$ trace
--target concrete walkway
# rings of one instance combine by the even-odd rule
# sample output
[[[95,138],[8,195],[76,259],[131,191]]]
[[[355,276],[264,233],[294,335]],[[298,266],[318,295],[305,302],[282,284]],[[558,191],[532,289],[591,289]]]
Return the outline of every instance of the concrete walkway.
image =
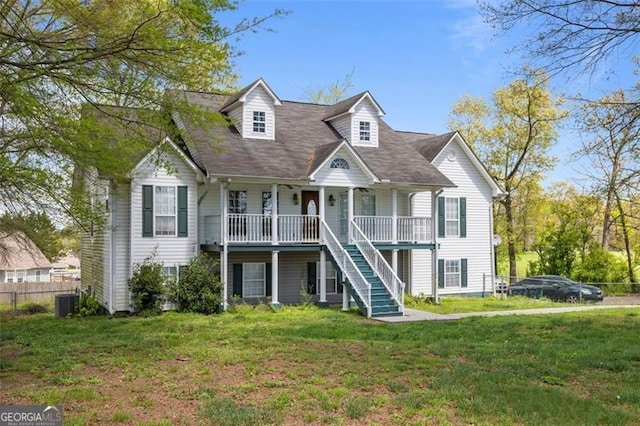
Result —
[[[514,315],[533,315],[563,313],[596,310],[622,308],[633,308],[640,309],[640,305],[609,305],[593,304],[584,306],[569,306],[554,308],[523,309],[519,310],[510,310],[483,312],[457,313],[449,314],[440,314],[406,308],[404,316],[390,317],[379,317],[374,319],[379,321],[391,323],[425,321],[448,321],[477,316],[484,317],[488,317]]]

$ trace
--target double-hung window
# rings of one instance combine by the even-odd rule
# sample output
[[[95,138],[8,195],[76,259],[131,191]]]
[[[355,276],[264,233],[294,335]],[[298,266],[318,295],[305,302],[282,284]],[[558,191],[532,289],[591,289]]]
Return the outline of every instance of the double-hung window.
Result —
[[[337,272],[331,262],[326,262],[326,294],[333,294],[337,293],[337,282],[338,284]],[[320,294],[321,283],[320,278],[320,262],[316,262],[316,293]]]
[[[156,186],[155,189],[154,199],[155,219],[155,236],[172,236],[176,234],[176,188],[172,186]]]
[[[266,133],[266,113],[263,111],[253,111],[253,132],[256,133]]]
[[[365,142],[369,142],[371,139],[371,123],[368,121],[360,121],[359,124],[359,140]]]
[[[166,236],[173,236],[184,237],[188,236],[188,186],[164,186],[142,185],[142,231],[143,237]]]
[[[9,283],[13,283],[15,278],[14,271],[7,271],[6,274],[6,282]]]
[[[243,263],[242,284],[243,287],[242,292],[243,297],[264,297],[266,294],[266,267],[265,263]]]
[[[466,238],[466,197],[438,197],[438,237],[455,237]]]
[[[468,262],[465,258],[462,259],[438,259],[438,288],[463,288],[467,287],[467,268]]]

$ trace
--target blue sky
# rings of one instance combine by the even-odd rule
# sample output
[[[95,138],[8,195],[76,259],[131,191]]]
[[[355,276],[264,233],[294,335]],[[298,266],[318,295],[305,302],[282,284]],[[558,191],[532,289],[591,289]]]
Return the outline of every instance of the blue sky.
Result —
[[[309,87],[325,87],[353,71],[351,95],[368,89],[386,112],[384,120],[395,129],[435,133],[446,133],[449,111],[456,100],[465,94],[484,97],[489,100],[493,92],[511,81],[510,71],[516,69],[522,61],[518,53],[507,53],[522,38],[517,34],[496,38],[491,28],[483,23],[474,0],[374,1],[303,0],[293,1],[247,0],[240,3],[238,11],[219,17],[224,23],[251,16],[263,16],[278,8],[290,11],[288,16],[270,20],[266,25],[274,31],[246,35],[234,44],[243,54],[234,60],[241,87],[262,76],[281,99],[304,100],[305,89]],[[614,87],[629,87],[635,79],[629,63],[625,59],[610,65],[619,71],[617,75],[604,73],[557,78],[553,84],[556,92],[580,93],[597,96]],[[566,180],[571,173],[569,153],[579,146],[576,135],[564,129],[559,143],[552,153],[559,158],[558,166],[547,181]]]

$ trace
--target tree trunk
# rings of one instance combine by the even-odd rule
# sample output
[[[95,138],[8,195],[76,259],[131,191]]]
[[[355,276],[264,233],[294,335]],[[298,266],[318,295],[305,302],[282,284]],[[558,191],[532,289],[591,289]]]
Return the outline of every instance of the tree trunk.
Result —
[[[631,284],[631,293],[639,293],[638,285],[635,278],[631,246],[629,232],[627,225],[626,217],[621,200],[616,192],[616,200],[620,223],[623,235],[626,257],[627,269],[629,281]]]
[[[506,224],[506,237],[508,250],[509,264],[509,282],[514,283],[517,279],[516,252],[516,248],[514,238],[514,224],[512,200],[511,194],[507,192],[507,194],[502,202],[505,208]]]

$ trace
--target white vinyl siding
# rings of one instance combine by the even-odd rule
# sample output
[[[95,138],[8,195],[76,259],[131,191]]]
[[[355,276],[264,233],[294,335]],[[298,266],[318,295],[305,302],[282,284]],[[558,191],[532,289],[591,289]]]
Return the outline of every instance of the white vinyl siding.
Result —
[[[172,151],[162,152],[162,162],[147,162],[139,167],[131,184],[130,213],[131,228],[130,233],[130,242],[131,252],[130,265],[141,262],[151,254],[156,252],[155,261],[167,264],[187,264],[192,257],[197,254],[198,247],[197,234],[197,224],[198,200],[196,176],[194,170],[177,154]],[[182,238],[160,236],[142,237],[142,185],[172,187],[187,186],[187,236]],[[171,171],[157,165],[166,161],[171,164]]]
[[[490,278],[493,263],[491,246],[493,233],[490,220],[492,201],[492,189],[455,140],[432,162],[436,167],[455,184],[456,188],[446,188],[439,196],[457,199],[466,198],[466,238],[438,238],[439,247],[438,254],[439,259],[468,259],[468,286],[464,288],[441,288],[437,291],[442,295],[464,293],[481,294],[484,285],[489,289]],[[411,285],[411,294],[416,295],[421,294],[430,295],[432,271],[431,251],[426,250],[412,250],[411,257],[412,272]],[[431,216],[431,192],[420,192],[413,198],[413,212],[417,215]],[[455,149],[455,161],[449,161],[446,157],[448,152]]]
[[[345,139],[350,142],[352,141],[351,126],[351,117],[350,113],[345,115],[337,118],[331,121],[330,123],[335,130]]]
[[[240,106],[231,110],[227,113],[233,123],[238,131],[241,135],[244,135],[243,130],[246,126],[243,126],[243,108],[244,107]]]
[[[357,105],[351,119],[351,140],[353,145],[355,146],[378,147],[378,117],[375,107],[366,99]],[[363,131],[360,123],[368,123],[369,131]],[[366,134],[370,137],[366,139],[361,138],[361,136]]]
[[[261,87],[259,86],[246,95],[246,100],[243,105],[243,111],[242,116],[243,122],[247,124],[242,126],[242,133],[244,138],[275,140],[275,108],[273,98]],[[260,121],[260,124],[257,128],[254,114],[256,112],[264,113],[264,121]]]
[[[112,239],[115,249],[110,252],[114,255],[113,276],[114,294],[113,311],[128,311],[130,308],[130,293],[128,289],[128,281],[131,264],[131,253],[130,246],[131,242],[130,233],[130,221],[131,215],[130,208],[131,202],[130,185],[122,185],[114,191],[111,204],[113,219],[112,230]]]

